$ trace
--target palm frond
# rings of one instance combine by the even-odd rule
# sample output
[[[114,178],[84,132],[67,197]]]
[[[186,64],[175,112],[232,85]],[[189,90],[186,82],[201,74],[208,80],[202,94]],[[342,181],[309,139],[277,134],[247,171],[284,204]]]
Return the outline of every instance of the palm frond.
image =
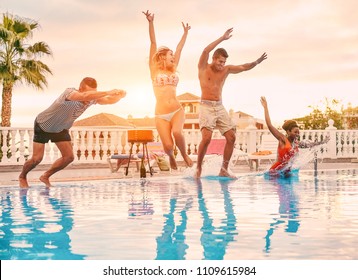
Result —
[[[28,47],[28,50],[33,54],[37,56],[48,55],[52,55],[52,52],[50,48],[47,43],[41,41],[36,43],[31,46]]]

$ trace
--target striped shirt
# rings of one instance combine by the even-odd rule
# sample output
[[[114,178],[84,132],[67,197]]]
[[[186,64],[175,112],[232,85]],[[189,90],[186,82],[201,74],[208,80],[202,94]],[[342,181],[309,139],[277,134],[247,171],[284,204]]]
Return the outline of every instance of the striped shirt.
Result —
[[[67,100],[67,98],[71,92],[75,90],[74,88],[68,88],[55,100],[51,106],[37,116],[36,121],[43,131],[50,133],[57,133],[62,131],[65,129],[70,129],[77,118],[91,105],[96,104],[96,99],[88,102]]]

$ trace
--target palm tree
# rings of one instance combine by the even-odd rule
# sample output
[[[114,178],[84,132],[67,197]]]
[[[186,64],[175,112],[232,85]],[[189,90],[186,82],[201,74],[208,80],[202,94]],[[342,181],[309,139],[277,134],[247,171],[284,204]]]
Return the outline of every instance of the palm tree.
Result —
[[[37,89],[44,89],[44,86],[47,86],[46,74],[53,74],[48,66],[39,60],[43,55],[47,55],[51,56],[52,52],[49,46],[44,42],[37,42],[33,44],[28,44],[28,40],[32,38],[33,31],[40,26],[36,21],[29,19],[11,15],[7,13],[3,15],[3,19],[0,23],[0,80],[3,86],[2,93],[1,124],[2,127],[11,127],[11,121],[12,90],[16,83],[24,83],[33,86]]]

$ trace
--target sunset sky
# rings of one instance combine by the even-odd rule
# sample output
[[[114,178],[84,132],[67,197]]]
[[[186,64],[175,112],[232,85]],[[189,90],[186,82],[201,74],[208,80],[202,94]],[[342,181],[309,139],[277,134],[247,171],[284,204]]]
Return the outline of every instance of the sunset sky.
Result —
[[[177,95],[187,92],[200,96],[200,89],[197,74],[197,63],[203,48],[219,37],[230,27],[234,28],[233,37],[219,45],[229,52],[228,64],[241,64],[254,61],[265,51],[269,58],[250,71],[229,76],[223,89],[223,101],[226,108],[245,112],[257,118],[264,118],[259,96],[266,96],[273,121],[280,124],[286,119],[307,115],[311,110],[308,106],[315,106],[325,99],[338,99],[345,107],[350,102],[357,107],[358,85],[358,33],[356,12],[358,5],[356,0],[299,0],[295,1],[279,0],[244,0],[198,1],[180,0],[172,1],[154,0],[0,0],[0,11],[37,20],[42,27],[35,32],[32,42],[47,41],[53,52],[53,57],[42,59],[53,71],[53,76],[48,76],[48,88],[44,91],[37,91],[28,87],[16,86],[13,91],[12,126],[24,126],[31,127],[37,114],[48,107],[57,96],[67,87],[77,87],[84,76],[91,76],[97,79],[100,90],[119,88],[127,90],[127,97],[115,105],[92,106],[80,119],[102,112],[112,113],[126,118],[130,114],[134,117],[154,116],[155,101],[148,69],[149,44],[148,23],[142,11],[148,10],[155,14],[155,27],[158,46],[164,45],[174,49],[183,33],[181,22],[189,23],[191,27],[178,69],[180,78]]]

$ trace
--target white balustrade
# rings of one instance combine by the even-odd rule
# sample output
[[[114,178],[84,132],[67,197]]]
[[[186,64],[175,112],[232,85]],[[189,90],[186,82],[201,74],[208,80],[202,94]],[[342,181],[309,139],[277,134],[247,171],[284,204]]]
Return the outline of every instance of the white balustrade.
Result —
[[[121,154],[129,152],[130,146],[127,140],[127,129],[80,127],[74,127],[70,130],[72,139],[76,163],[87,163],[106,162],[107,156],[113,154],[117,153]],[[322,145],[318,151],[318,157],[334,159],[339,158],[358,158],[358,130],[337,130],[333,125],[333,121],[328,121],[328,127],[324,130],[300,130],[300,140],[321,141],[328,135],[331,140],[327,143]],[[33,147],[33,128],[18,128],[0,127],[0,134],[1,138],[0,149],[0,165],[22,165],[27,158],[32,155]],[[257,151],[262,135],[271,133],[267,130],[261,130],[250,124],[246,129],[236,130],[236,146],[245,152],[250,153]],[[190,129],[184,130],[187,152],[191,154],[197,153],[201,138],[200,130]],[[55,144],[53,143],[47,143],[45,149],[45,154],[42,163],[48,163],[52,162],[61,156]],[[219,131],[215,130],[213,134],[213,138],[223,138]],[[154,129],[154,137],[155,141],[160,141],[158,132]],[[177,153],[178,160],[183,160],[178,150]],[[138,148],[135,146],[134,151]]]

